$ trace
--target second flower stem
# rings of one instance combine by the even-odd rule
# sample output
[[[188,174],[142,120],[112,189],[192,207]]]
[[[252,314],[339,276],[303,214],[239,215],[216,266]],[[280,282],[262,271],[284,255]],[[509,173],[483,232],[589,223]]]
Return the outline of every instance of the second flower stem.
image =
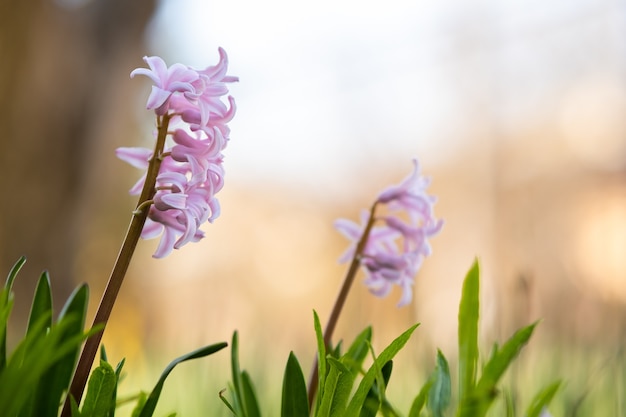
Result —
[[[347,297],[355,278],[360,265],[360,261],[366,246],[368,238],[375,221],[375,212],[378,204],[377,200],[371,207],[368,221],[361,237],[357,244],[352,260],[334,304],[331,313],[324,331],[324,343],[328,351],[332,347],[331,343],[333,334],[341,312],[346,301]],[[313,404],[318,388],[318,367],[319,359],[316,355],[312,368],[309,383],[308,393],[309,409],[313,411]]]

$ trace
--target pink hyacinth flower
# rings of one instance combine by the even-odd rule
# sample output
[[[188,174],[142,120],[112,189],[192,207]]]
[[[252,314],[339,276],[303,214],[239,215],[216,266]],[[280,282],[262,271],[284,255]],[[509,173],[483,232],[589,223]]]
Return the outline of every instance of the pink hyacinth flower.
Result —
[[[394,285],[401,287],[402,293],[398,306],[403,306],[411,303],[414,279],[422,264],[424,257],[431,254],[429,239],[438,234],[444,223],[434,217],[433,208],[436,199],[425,192],[430,180],[420,175],[418,162],[414,160],[414,171],[399,184],[389,187],[379,194],[377,204],[386,204],[393,214],[373,221],[383,221],[382,225],[372,227],[362,253],[357,255],[366,275],[365,284],[374,295],[381,297],[387,296]],[[352,242],[345,254],[340,258],[340,262],[346,262],[354,256],[357,245],[361,239],[369,219],[369,212],[363,211],[361,217],[362,225],[358,225],[348,220],[340,219],[335,222],[335,227]],[[408,223],[400,217],[402,213],[409,219]]]
[[[143,58],[150,68],[138,68],[131,72],[131,77],[144,74],[154,82],[146,107],[154,110],[158,117],[160,132],[171,136],[165,149],[156,150],[160,165],[153,197],[142,236],[146,238],[162,237],[154,256],[160,258],[188,243],[200,240],[205,235],[200,229],[202,224],[213,221],[220,215],[220,206],[216,196],[224,185],[223,152],[229,140],[230,128],[226,125],[233,117],[236,109],[234,99],[228,95],[226,104],[221,99],[229,92],[226,83],[238,81],[237,77],[227,75],[228,59],[224,50],[219,48],[220,59],[217,65],[198,70],[178,63],[168,67],[162,59],[156,56]],[[119,158],[140,169],[147,169],[156,151],[143,148],[118,148],[117,153]],[[141,194],[146,182],[145,173],[131,189],[131,194]]]

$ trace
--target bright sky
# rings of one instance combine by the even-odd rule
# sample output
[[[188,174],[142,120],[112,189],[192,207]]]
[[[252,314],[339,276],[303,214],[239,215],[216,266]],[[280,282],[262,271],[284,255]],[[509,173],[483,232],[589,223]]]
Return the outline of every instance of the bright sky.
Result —
[[[468,137],[467,130],[483,118],[505,119],[520,113],[525,124],[528,112],[539,112],[547,94],[553,94],[589,51],[602,55],[600,43],[612,57],[619,45],[606,45],[607,31],[623,27],[623,8],[610,0],[498,1],[420,1],[392,0],[384,2],[348,0],[318,0],[311,2],[288,0],[254,1],[164,0],[152,27],[152,53],[166,57],[167,63],[181,62],[198,68],[216,63],[218,45],[229,52],[231,73],[242,80],[230,89],[238,104],[226,160],[229,178],[281,181],[290,184],[331,187],[336,177],[353,174],[355,165],[396,167],[416,155],[426,168],[447,161]]]

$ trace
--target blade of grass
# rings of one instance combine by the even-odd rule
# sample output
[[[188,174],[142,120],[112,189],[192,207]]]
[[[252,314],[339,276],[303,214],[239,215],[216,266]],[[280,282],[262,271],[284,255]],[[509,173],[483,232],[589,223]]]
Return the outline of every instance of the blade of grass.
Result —
[[[6,280],[4,287],[0,293],[0,373],[6,365],[7,359],[6,337],[8,321],[13,306],[12,295],[12,285],[19,271],[27,260],[23,255],[14,265],[10,271]]]
[[[437,363],[432,387],[430,387],[428,405],[434,417],[443,417],[445,409],[448,407],[451,397],[451,381],[448,363],[442,352],[438,348],[436,363]]]
[[[34,324],[42,317],[46,316],[48,318],[43,330],[44,334],[52,324],[52,297],[50,285],[50,281],[48,273],[44,271],[41,275],[36,287],[29,316],[27,328],[27,333],[32,332]]]
[[[557,381],[544,388],[536,394],[531,403],[526,414],[527,417],[539,417],[543,409],[549,405],[561,385],[561,381]]]
[[[38,417],[54,417],[58,415],[57,408],[64,391],[68,390],[70,382],[80,351],[80,343],[65,353],[42,377],[37,391],[34,415]],[[64,324],[63,338],[73,338],[82,334],[84,328],[88,305],[89,291],[87,284],[83,284],[75,289],[66,302],[59,315],[57,324]]]
[[[384,349],[374,363],[367,372],[361,381],[347,408],[345,416],[357,416],[366,398],[367,394],[375,379],[378,372],[386,362],[390,361],[404,346],[408,341],[410,337],[419,324],[415,324],[393,341],[388,347]]]
[[[433,378],[429,378],[426,382],[422,387],[417,395],[413,401],[410,409],[408,417],[419,417],[422,409],[426,403],[429,393],[434,381]]]
[[[148,398],[139,416],[140,417],[150,417],[153,415],[165,381],[173,369],[180,363],[190,360],[204,357],[212,354],[228,346],[226,342],[219,343],[204,347],[179,357],[173,361],[166,367]]]
[[[471,393],[476,383],[476,368],[478,360],[478,333],[479,311],[479,289],[480,273],[478,261],[475,260],[464,280],[458,318],[459,368],[459,397],[461,400]]]
[[[241,374],[242,386],[242,392],[244,400],[245,410],[245,415],[248,417],[261,417],[260,410],[251,378],[247,371],[243,370]]]
[[[309,416],[309,410],[306,384],[302,370],[298,361],[293,352],[290,352],[285,371],[283,381],[282,393],[281,416],[284,417],[305,416]]]

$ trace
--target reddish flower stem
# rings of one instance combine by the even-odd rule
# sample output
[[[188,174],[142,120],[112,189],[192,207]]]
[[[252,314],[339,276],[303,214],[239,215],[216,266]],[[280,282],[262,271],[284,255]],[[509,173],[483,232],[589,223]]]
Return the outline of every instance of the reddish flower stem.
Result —
[[[84,346],[65,401],[61,417],[71,417],[70,397],[74,398],[77,404],[80,404],[90,371],[99,347],[105,327],[109,319],[114,305],[142,231],[150,208],[143,203],[154,198],[156,179],[160,168],[165,141],[171,115],[167,114],[161,117],[157,116],[158,134],[153,157],[149,162],[145,183],[132,218],[124,240],[98,308],[94,319],[92,328],[101,324],[102,329],[87,339]]]
[[[365,247],[370,233],[375,221],[375,211],[379,202],[377,201],[371,206],[369,218],[362,235],[356,247],[355,252],[333,307],[328,321],[324,331],[324,341],[327,351],[332,347],[331,342],[333,334],[341,312],[346,301],[347,296],[356,276]],[[311,371],[308,391],[309,409],[313,412],[313,404],[318,388],[318,364],[319,359],[316,355]]]

